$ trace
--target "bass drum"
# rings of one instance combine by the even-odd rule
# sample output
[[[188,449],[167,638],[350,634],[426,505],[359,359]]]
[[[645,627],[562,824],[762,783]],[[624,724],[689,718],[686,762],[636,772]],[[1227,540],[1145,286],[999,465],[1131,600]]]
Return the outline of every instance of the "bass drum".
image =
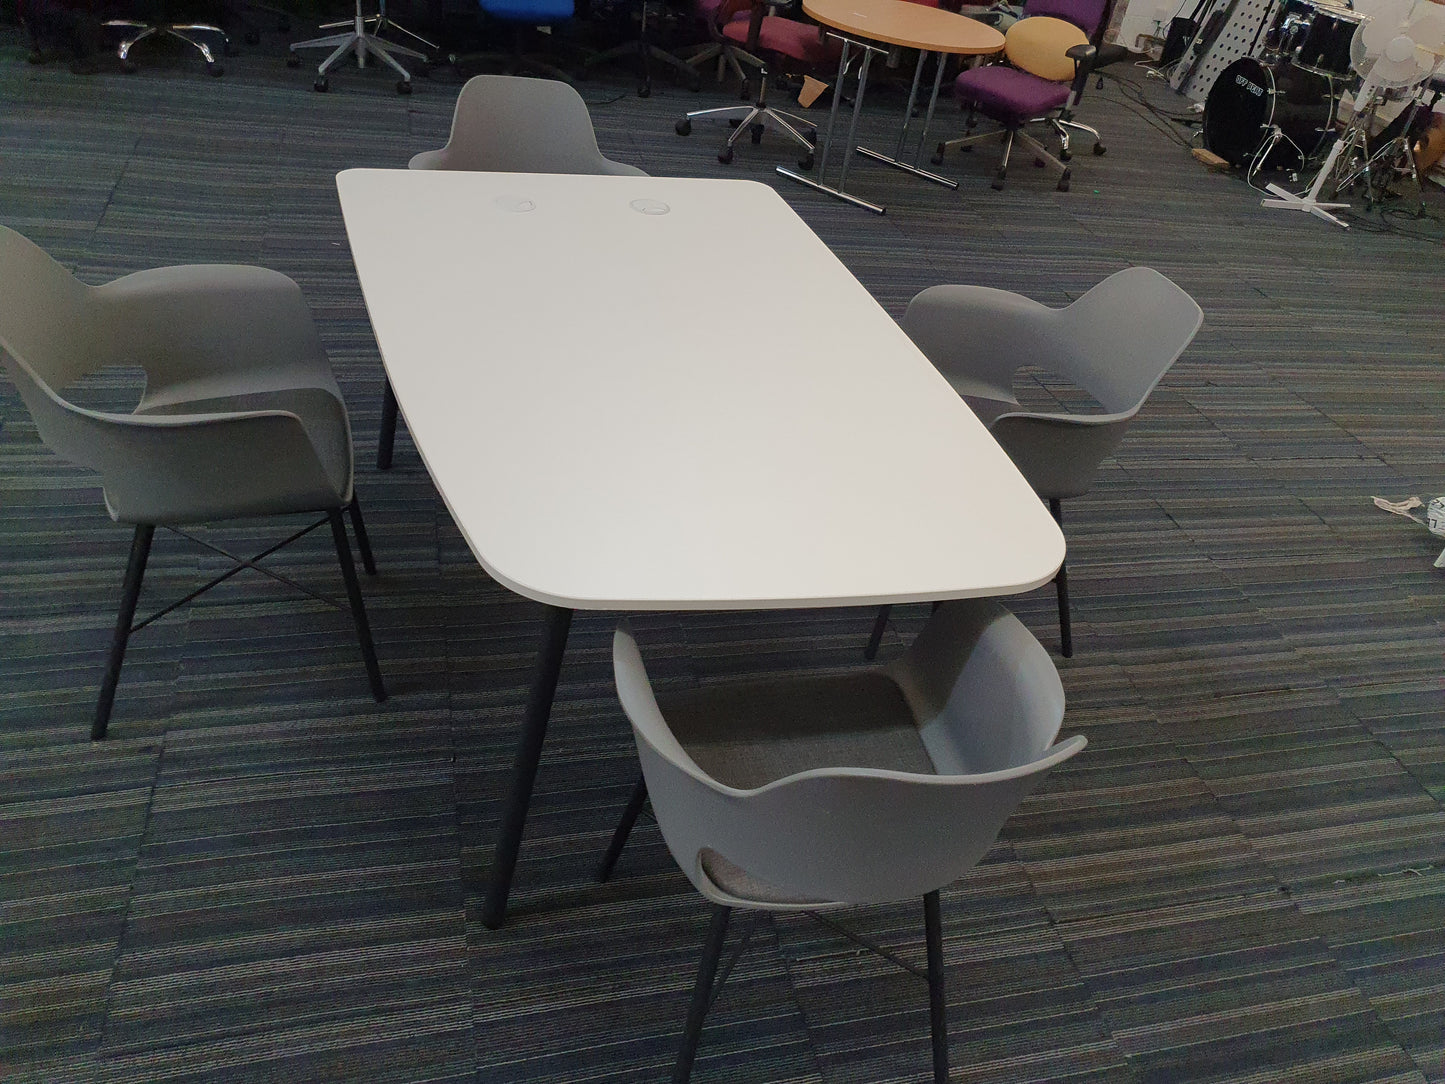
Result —
[[[1248,168],[1276,125],[1287,138],[1279,140],[1258,168],[1300,170],[1333,129],[1335,102],[1328,79],[1290,67],[1270,68],[1251,58],[1241,58],[1222,70],[1208,94],[1204,115],[1203,132],[1205,147],[1237,168]]]

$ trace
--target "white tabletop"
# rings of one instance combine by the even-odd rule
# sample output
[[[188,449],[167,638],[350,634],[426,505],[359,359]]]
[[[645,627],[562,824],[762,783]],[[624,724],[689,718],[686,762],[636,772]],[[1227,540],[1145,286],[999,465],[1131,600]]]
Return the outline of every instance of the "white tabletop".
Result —
[[[337,176],[353,256],[388,376],[417,448],[460,530],[483,567],[504,586],[538,601],[579,609],[738,609],[872,604],[1013,593],[1048,582],[1064,558],[1064,538],[1045,508],[979,421],[873,298],[771,188],[747,181],[352,169]]]

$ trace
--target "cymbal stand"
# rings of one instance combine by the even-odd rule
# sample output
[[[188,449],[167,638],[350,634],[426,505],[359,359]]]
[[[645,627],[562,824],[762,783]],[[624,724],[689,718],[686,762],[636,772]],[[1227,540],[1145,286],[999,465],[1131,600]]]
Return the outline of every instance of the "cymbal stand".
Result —
[[[1414,119],[1422,103],[1418,94],[1407,108],[1407,113],[1401,133],[1390,139],[1373,153],[1369,155],[1367,140],[1362,140],[1365,157],[1363,163],[1336,184],[1334,194],[1347,189],[1363,176],[1365,183],[1365,196],[1368,208],[1381,201],[1386,193],[1390,175],[1399,165],[1401,158],[1406,163],[1417,194],[1417,217],[1423,217],[1426,213],[1423,196],[1423,190],[1411,145],[1410,134]],[[1385,167],[1376,189],[1372,166]]]

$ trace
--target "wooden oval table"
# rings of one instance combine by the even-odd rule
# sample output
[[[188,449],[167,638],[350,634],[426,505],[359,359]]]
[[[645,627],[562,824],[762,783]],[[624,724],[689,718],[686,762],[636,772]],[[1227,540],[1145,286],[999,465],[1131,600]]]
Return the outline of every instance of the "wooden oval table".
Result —
[[[958,183],[918,167],[939,93],[945,55],[975,56],[990,55],[1002,51],[1005,39],[998,30],[971,18],[904,0],[803,0],[803,12],[830,29],[829,34],[842,42],[837,80],[821,155],[815,160],[815,175],[809,178],[783,166],[776,171],[801,183],[882,215],[886,209],[845,192],[851,151],[955,189]],[[876,43],[915,49],[919,54],[895,153],[891,156],[855,145],[855,137],[873,55],[888,52]],[[826,173],[836,125],[842,85],[851,54],[856,48],[864,53],[837,187],[826,184]],[[929,54],[936,54],[936,68],[929,104],[912,164],[902,160],[925,63]]]

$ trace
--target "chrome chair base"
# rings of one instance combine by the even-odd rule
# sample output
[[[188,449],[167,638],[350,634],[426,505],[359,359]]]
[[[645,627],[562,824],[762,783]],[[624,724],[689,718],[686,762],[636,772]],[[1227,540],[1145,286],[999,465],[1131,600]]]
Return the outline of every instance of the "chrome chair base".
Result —
[[[411,93],[411,73],[395,57],[400,56],[427,62],[428,54],[381,38],[379,34],[389,29],[402,33],[433,50],[437,48],[433,43],[393,22],[387,15],[383,0],[376,15],[364,16],[361,10],[361,1],[357,0],[356,11],[353,20],[324,24],[320,28],[324,30],[349,25],[350,31],[290,44],[292,57],[287,63],[299,67],[299,58],[294,55],[300,50],[329,47],[332,51],[317,67],[316,90],[325,92],[329,87],[329,73],[349,54],[354,55],[358,68],[365,68],[368,56],[373,57],[389,67],[400,76],[397,86],[398,93]]]
[[[118,19],[104,22],[105,27],[138,31],[122,39],[117,48],[117,56],[126,72],[134,72],[136,68],[135,62],[130,59],[130,52],[139,42],[157,35],[169,36],[188,44],[202,55],[209,73],[215,76],[223,74],[223,67],[208,43],[195,35],[201,33],[217,35],[224,47],[229,45],[229,39],[222,28],[209,24],[161,24]]]
[[[804,130],[813,130],[813,124],[805,118],[773,108],[766,103],[768,71],[764,66],[759,71],[759,92],[756,101],[751,105],[712,108],[689,112],[675,124],[675,131],[680,135],[689,135],[693,121],[700,118],[738,121],[735,129],[718,154],[719,161],[726,165],[733,159],[734,146],[744,133],[753,132],[754,143],[760,141],[762,133],[753,129],[771,127],[783,132],[803,147],[806,153],[800,164],[803,169],[812,169],[814,157],[814,142],[803,134]]]

